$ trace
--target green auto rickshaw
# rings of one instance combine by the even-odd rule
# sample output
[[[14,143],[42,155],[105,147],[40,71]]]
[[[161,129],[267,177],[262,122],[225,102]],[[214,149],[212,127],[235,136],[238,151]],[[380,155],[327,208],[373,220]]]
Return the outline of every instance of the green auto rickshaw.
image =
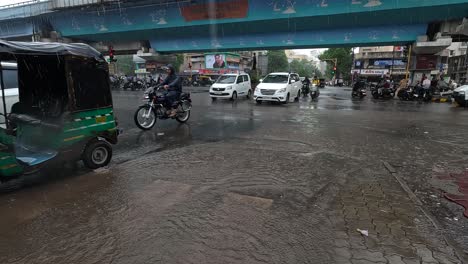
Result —
[[[1,105],[0,110],[0,186],[18,185],[27,175],[39,173],[48,166],[64,164],[68,162],[82,160],[86,167],[93,169],[105,166],[110,162],[112,155],[112,144],[117,144],[118,130],[114,115],[107,62],[101,54],[90,46],[82,44],[8,42],[0,40],[0,65],[16,64],[17,89],[9,87],[7,77],[13,74],[0,66]]]

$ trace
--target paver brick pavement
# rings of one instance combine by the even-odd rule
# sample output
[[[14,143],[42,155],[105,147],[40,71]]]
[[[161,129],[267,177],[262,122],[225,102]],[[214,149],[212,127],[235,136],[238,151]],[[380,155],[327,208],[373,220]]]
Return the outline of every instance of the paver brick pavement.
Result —
[[[436,229],[418,208],[416,204],[410,199],[404,190],[390,173],[386,174],[381,172],[377,174],[370,170],[362,169],[349,178],[335,199],[333,209],[343,213],[329,214],[330,218],[334,215],[344,217],[349,237],[349,247],[340,248],[341,257],[347,256],[342,252],[347,249],[352,254],[351,263],[387,263],[391,264],[434,263],[461,263],[453,250],[446,251],[448,246],[443,238],[441,238]],[[359,234],[357,228],[370,232],[368,237]],[[349,193],[362,194],[350,197]],[[340,243],[342,247],[346,243]]]

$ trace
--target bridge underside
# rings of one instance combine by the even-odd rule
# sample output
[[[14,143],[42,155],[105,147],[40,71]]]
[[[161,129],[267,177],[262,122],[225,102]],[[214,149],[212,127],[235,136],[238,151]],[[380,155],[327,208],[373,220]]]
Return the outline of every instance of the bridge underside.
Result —
[[[136,1],[131,4],[103,9],[90,7],[85,9],[67,9],[43,14],[26,19],[0,22],[0,36],[18,37],[34,28],[36,32],[56,31],[63,37],[94,42],[149,41],[154,49],[160,52],[255,49],[270,48],[293,48],[401,44],[415,41],[417,36],[426,34],[429,23],[463,18],[468,12],[468,3],[463,0],[406,0],[299,0],[295,1],[281,0],[238,0],[206,1],[200,0],[195,3],[176,1],[172,4],[160,5],[149,4],[138,6]]]

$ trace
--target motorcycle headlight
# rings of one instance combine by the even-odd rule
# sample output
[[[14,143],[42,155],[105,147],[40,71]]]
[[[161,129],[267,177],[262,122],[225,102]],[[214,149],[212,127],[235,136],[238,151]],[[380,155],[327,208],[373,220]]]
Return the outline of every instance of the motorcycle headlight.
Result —
[[[278,89],[277,93],[285,93],[287,89],[285,88],[283,88],[279,90]]]

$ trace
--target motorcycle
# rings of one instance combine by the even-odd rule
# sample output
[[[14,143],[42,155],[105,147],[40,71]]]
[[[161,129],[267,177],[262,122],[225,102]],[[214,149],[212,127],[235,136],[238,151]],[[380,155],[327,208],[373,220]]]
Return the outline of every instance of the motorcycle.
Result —
[[[395,92],[394,88],[381,86],[377,86],[372,88],[371,89],[371,93],[374,99],[390,99],[394,97]]]
[[[129,89],[133,91],[135,90],[135,84],[134,82],[127,79],[128,80],[124,80],[123,86],[123,90],[127,90]]]
[[[313,84],[311,89],[310,93],[312,100],[313,100],[319,97],[320,93],[320,91],[317,85],[315,84]]]
[[[356,90],[353,90],[352,93],[352,98],[360,97],[358,98],[363,99],[367,94],[367,92],[365,88],[360,88]]]
[[[366,86],[366,85],[365,81],[361,80],[358,80],[355,84],[354,82],[352,93],[352,98],[354,98],[358,97],[362,99],[363,98],[367,95]]]
[[[137,126],[138,127],[143,130],[148,130],[152,128],[156,123],[157,119],[165,120],[170,118],[175,119],[181,123],[186,123],[189,119],[192,105],[189,93],[182,93],[179,98],[175,103],[177,106],[176,114],[173,118],[168,116],[167,111],[171,109],[167,102],[166,97],[167,92],[160,86],[155,87],[151,87],[147,89],[144,94],[144,100],[147,102],[143,105],[139,106],[134,115],[134,120]]]
[[[418,97],[420,101],[428,102],[432,100],[433,95],[431,89],[426,89],[422,88],[419,90],[419,94]]]
[[[397,96],[400,100],[405,101],[412,101],[417,98],[418,98],[418,95],[415,87],[410,86],[405,89],[402,89],[398,92]]]

